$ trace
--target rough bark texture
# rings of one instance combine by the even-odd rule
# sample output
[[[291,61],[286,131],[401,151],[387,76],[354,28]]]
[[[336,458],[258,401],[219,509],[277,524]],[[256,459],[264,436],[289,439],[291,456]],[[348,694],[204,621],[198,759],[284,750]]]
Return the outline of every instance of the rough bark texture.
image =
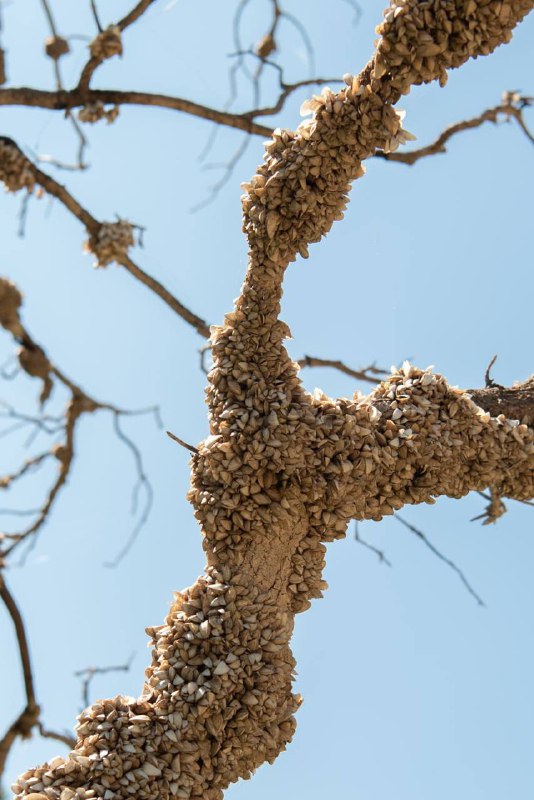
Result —
[[[294,616],[322,594],[325,543],[343,536],[349,519],[378,519],[407,503],[432,502],[439,494],[454,497],[490,487],[499,495],[523,499],[534,496],[534,439],[531,404],[521,405],[532,384],[501,392],[490,389],[476,394],[478,406],[467,392],[449,386],[443,377],[405,364],[368,397],[336,400],[306,393],[282,342],[290,333],[278,317],[284,268],[311,243],[319,240],[342,215],[351,182],[363,173],[361,162],[379,149],[390,150],[407,137],[392,104],[414,84],[447,77],[445,71],[510,40],[512,29],[533,6],[532,0],[447,0],[423,2],[399,0],[385,14],[375,57],[358,78],[347,77],[347,87],[335,96],[327,91],[309,105],[315,116],[294,132],[278,131],[267,145],[264,163],[246,188],[243,225],[250,245],[249,269],[235,309],[212,334],[214,366],[209,376],[208,398],[211,434],[193,457],[190,498],[203,531],[207,570],[191,588],[177,594],[164,626],[149,630],[155,647],[141,698],[118,697],[92,705],[80,715],[75,751],[24,774],[12,788],[18,799],[47,800],[81,798],[199,798],[220,800],[224,787],[280,754],[293,735],[299,698],[290,692],[294,662],[289,646]],[[501,413],[510,409],[524,412],[525,423]]]

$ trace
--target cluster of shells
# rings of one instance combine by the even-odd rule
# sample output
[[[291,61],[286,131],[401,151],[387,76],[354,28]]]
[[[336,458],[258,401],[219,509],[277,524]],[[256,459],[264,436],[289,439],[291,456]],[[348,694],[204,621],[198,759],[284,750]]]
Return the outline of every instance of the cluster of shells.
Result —
[[[36,182],[27,160],[17,146],[13,143],[5,139],[0,139],[0,181],[4,183],[6,191],[11,192],[17,192],[24,188],[29,192],[33,191]]]
[[[533,3],[478,1],[473,12],[468,0],[398,1],[387,14],[377,53],[392,52],[393,44],[416,30],[422,45],[425,31],[434,37],[447,17],[452,25],[445,54],[408,53],[383,73],[382,61],[375,59],[358,79],[347,76],[345,88],[338,95],[326,90],[306,108],[314,115],[294,132],[278,130],[267,144],[264,163],[245,188],[242,210],[251,253],[248,272],[234,311],[212,333],[213,367],[208,377],[209,435],[193,457],[189,497],[202,529],[207,569],[192,587],[177,595],[163,626],[148,629],[154,647],[143,693],[137,699],[120,696],[91,705],[79,718],[76,747],[69,755],[24,773],[12,787],[17,799],[46,800],[203,798],[221,800],[223,788],[265,762],[274,760],[293,735],[300,698],[291,694],[294,662],[289,646],[295,612],[304,611],[326,586],[322,578],[326,543],[343,536],[350,519],[379,519],[406,504],[431,503],[440,495],[459,497],[472,490],[491,487],[497,497],[531,498],[534,493],[534,432],[519,420],[490,416],[464,392],[448,385],[442,376],[404,364],[366,398],[336,399],[305,391],[283,344],[290,331],[278,318],[284,269],[299,253],[305,257],[309,243],[318,241],[342,215],[351,181],[363,173],[362,161],[378,149],[390,150],[409,136],[402,128],[402,116],[391,107],[411,80],[426,79],[417,67],[428,69],[434,57],[434,75],[509,38],[509,31]],[[107,264],[134,242],[130,224],[105,225],[88,241],[100,264]],[[462,31],[471,31],[471,17],[482,31],[468,54],[459,26],[464,6],[467,10]]]
[[[65,758],[57,758],[42,767],[24,773],[11,788],[16,796],[32,800],[69,800],[100,797],[109,800],[116,798],[199,798],[221,800],[223,787],[265,761],[277,757],[281,741],[289,741],[294,731],[292,716],[300,701],[290,693],[293,662],[286,648],[290,629],[286,615],[265,603],[265,597],[234,581],[228,567],[210,570],[190,589],[177,595],[164,626],[147,630],[154,643],[153,660],[141,698],[122,697],[96,702],[78,717],[76,748]]]
[[[88,123],[95,123],[105,118],[109,125],[119,116],[119,108],[116,104],[108,108],[99,100],[91,103],[88,103],[81,108],[78,113],[78,118],[81,122]]]
[[[92,57],[101,60],[105,60],[117,55],[122,55],[123,51],[121,29],[116,25],[110,25],[104,30],[100,32],[90,44],[89,48]]]
[[[22,296],[17,286],[6,278],[0,277],[0,326],[11,333],[16,339],[24,339],[24,330],[20,318],[20,308],[22,304]],[[20,347],[17,354],[20,366],[29,376],[40,378],[43,384],[40,400],[42,404],[49,396],[52,389],[52,382],[50,374],[51,366],[49,361],[42,349],[37,346],[26,343]]]
[[[19,310],[22,304],[22,296],[17,286],[6,278],[0,276],[0,325],[15,336],[20,336],[22,332],[21,324],[19,314]]]
[[[379,79],[387,75],[391,89],[406,93],[411,86],[432,81],[438,79],[442,86],[447,82],[447,69],[459,67],[470,58],[488,54],[512,38],[512,30],[532,8],[532,0],[424,0],[396,0],[384,14],[384,21],[376,29],[380,35],[374,65],[374,78]]]
[[[84,244],[84,250],[91,253],[96,256],[96,261],[94,265],[97,267],[104,267],[115,261],[120,262],[121,259],[127,256],[129,248],[135,245],[132,224],[125,220],[120,219],[116,222],[110,223],[101,223],[95,233],[92,233],[89,238]]]
[[[45,40],[44,47],[46,55],[56,62],[62,57],[70,52],[70,47],[67,39],[59,35],[53,35]]]

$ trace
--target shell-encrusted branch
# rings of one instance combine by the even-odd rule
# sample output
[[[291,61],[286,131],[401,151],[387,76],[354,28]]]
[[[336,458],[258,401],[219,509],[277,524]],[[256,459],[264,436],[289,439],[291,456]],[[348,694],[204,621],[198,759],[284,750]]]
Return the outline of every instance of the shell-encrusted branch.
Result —
[[[451,389],[441,377],[404,365],[366,400],[338,401],[305,392],[282,343],[290,332],[278,318],[284,272],[288,264],[324,235],[342,214],[351,182],[363,173],[362,161],[378,149],[390,150],[407,138],[393,105],[411,84],[444,77],[444,71],[509,40],[514,25],[533,7],[533,0],[471,2],[398,0],[386,13],[375,59],[338,94],[326,91],[312,102],[313,118],[293,132],[278,130],[267,145],[265,161],[248,185],[243,199],[244,227],[250,247],[249,269],[235,309],[212,334],[214,368],[209,375],[210,435],[193,455],[190,499],[202,529],[207,568],[192,587],[176,595],[164,625],[147,630],[153,641],[152,663],[140,698],[118,697],[91,705],[79,718],[77,746],[67,757],[26,772],[13,787],[16,797],[28,800],[104,800],[192,798],[221,800],[224,788],[266,761],[272,762],[291,739],[300,698],[291,692],[294,662],[289,645],[295,613],[306,609],[325,587],[321,577],[326,542],[343,535],[349,518],[377,518],[404,503],[430,501],[439,494],[460,495],[490,486],[503,494],[523,498],[533,496],[532,465],[534,446],[532,428],[487,414],[462,392]]]

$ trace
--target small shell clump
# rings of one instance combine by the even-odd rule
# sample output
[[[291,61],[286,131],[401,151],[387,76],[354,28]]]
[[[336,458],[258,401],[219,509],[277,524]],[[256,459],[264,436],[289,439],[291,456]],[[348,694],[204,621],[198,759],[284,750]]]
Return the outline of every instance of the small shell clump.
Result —
[[[22,332],[19,311],[22,304],[22,296],[17,286],[6,278],[0,277],[0,325],[6,330],[16,336],[20,336]]]
[[[9,192],[17,192],[25,188],[29,193],[33,192],[36,182],[27,160],[17,146],[9,140],[0,138],[0,181],[4,183],[5,189]]]
[[[90,48],[91,56],[100,60],[105,60],[117,55],[122,55],[123,51],[121,29],[116,25],[110,25],[104,30],[100,32],[90,44]]]
[[[96,101],[85,105],[78,111],[78,118],[81,122],[93,124],[105,118],[109,125],[119,116],[119,108],[117,105],[106,108],[104,104],[100,101]]]
[[[113,223],[102,223],[99,227],[96,233],[92,234],[88,240],[84,243],[84,250],[95,255],[97,260],[94,265],[96,267],[105,267],[109,264],[115,261],[120,262],[120,259],[128,255],[128,249],[135,244],[132,224],[125,220],[121,219]]]
[[[67,39],[59,35],[55,35],[46,39],[44,44],[45,48],[45,52],[47,56],[56,61],[70,52],[70,47]]]

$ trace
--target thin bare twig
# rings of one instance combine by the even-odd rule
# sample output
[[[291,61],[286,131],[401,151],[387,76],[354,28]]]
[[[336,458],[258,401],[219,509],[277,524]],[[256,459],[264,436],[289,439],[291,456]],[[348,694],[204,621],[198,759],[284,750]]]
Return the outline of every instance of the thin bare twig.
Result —
[[[196,454],[199,452],[196,447],[187,443],[183,440],[170,431],[166,431],[167,436],[179,444],[183,447],[191,452]]]
[[[28,642],[22,616],[15,600],[7,586],[4,575],[0,568],[0,597],[12,621],[15,631],[22,669],[23,675],[26,699],[26,704],[23,710],[7,730],[4,736],[0,741],[0,777],[2,776],[9,753],[13,744],[18,737],[25,738],[29,737],[33,728],[37,723],[40,711],[36,698]]]
[[[460,580],[470,595],[475,599],[479,606],[485,607],[485,603],[469,582],[461,569],[450,559],[443,554],[429,540],[423,532],[396,513],[393,517],[411,532],[416,535],[435,556],[444,563],[457,574]]]
[[[145,472],[142,455],[136,444],[125,434],[120,425],[120,412],[115,410],[113,413],[113,423],[115,432],[117,436],[130,451],[132,454],[137,473],[137,480],[132,493],[132,513],[135,514],[137,510],[138,497],[141,487],[145,490],[146,499],[145,504],[138,521],[126,542],[117,555],[112,561],[104,562],[104,566],[115,569],[131,549],[136,540],[147,521],[152,508],[154,495],[152,486]]]
[[[384,564],[390,567],[392,566],[391,562],[387,559],[384,552],[362,538],[359,534],[359,528],[357,520],[354,520],[354,538],[356,542],[372,552],[378,557],[379,562]]]
[[[373,364],[359,370],[355,370],[347,366],[340,360],[324,359],[313,356],[305,355],[300,359],[297,362],[301,368],[308,367],[328,367],[333,368],[352,378],[374,384],[380,383],[389,373]]]
[[[92,666],[86,667],[74,672],[74,676],[82,678],[82,698],[83,708],[90,706],[90,697],[89,693],[91,684],[93,679],[96,675],[107,674],[111,672],[128,672],[131,666],[135,653],[132,653],[126,663],[122,665],[102,667]]]
[[[77,740],[72,736],[65,732],[63,733],[50,730],[44,727],[42,722],[38,720],[37,727],[40,735],[44,738],[52,739],[60,742],[66,745],[70,750],[74,749]]]
[[[100,21],[98,11],[95,0],[90,0],[90,4],[92,13],[99,33],[103,31],[103,28]]]

